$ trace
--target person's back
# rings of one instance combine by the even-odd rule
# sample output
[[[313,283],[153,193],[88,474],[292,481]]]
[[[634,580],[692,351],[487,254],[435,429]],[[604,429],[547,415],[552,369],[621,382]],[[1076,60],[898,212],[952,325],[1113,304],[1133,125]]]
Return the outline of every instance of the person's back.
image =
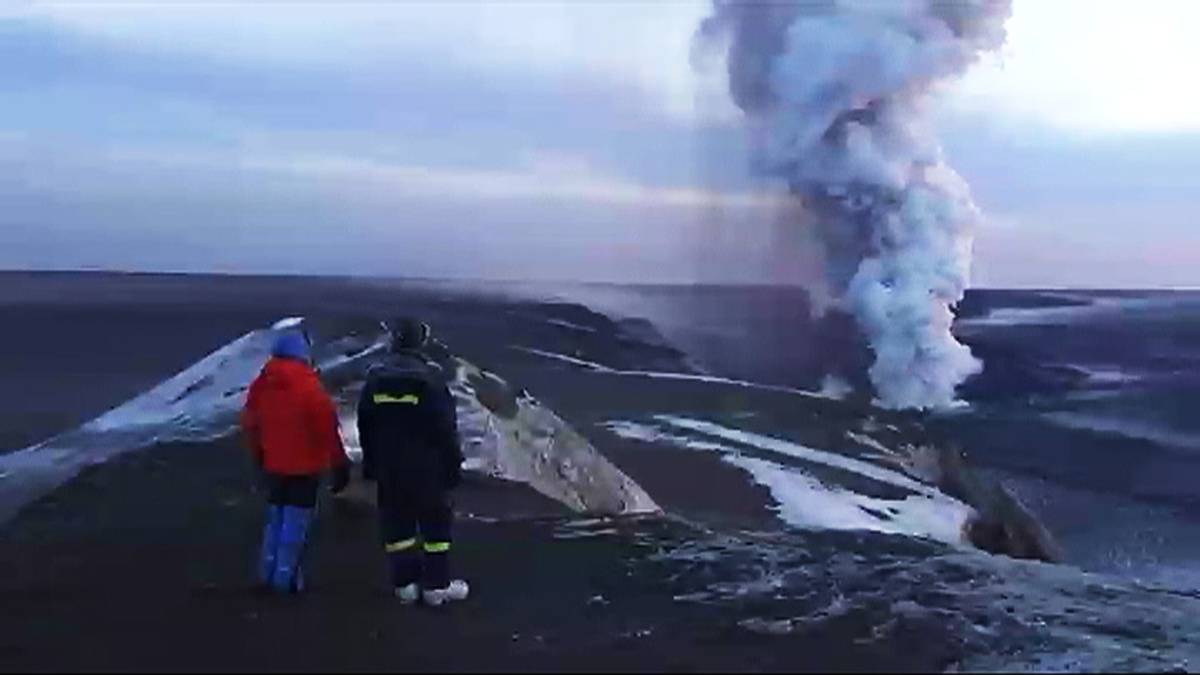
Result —
[[[307,337],[295,331],[285,331],[277,336],[270,359],[250,387],[241,420],[246,441],[260,470],[268,496],[267,522],[264,528],[260,565],[260,583],[281,592],[296,592],[303,588],[302,559],[315,506],[321,473],[334,470],[333,491],[342,489],[348,479],[348,462],[339,435],[336,408],[309,362]]]
[[[247,400],[246,414],[257,434],[256,446],[261,455],[261,466],[266,472],[287,476],[297,476],[319,474],[344,459],[336,424],[336,411],[314,370],[302,361],[277,356],[269,360],[251,387]]]
[[[445,484],[456,482],[461,459],[458,441],[454,402],[440,373],[416,351],[398,351],[370,370],[361,399],[359,425],[362,433],[369,437],[364,440],[364,472],[377,480],[417,493],[440,492]]]
[[[406,604],[423,595],[427,604],[438,605],[447,599],[464,599],[468,592],[464,581],[450,579],[448,566],[453,516],[448,494],[460,483],[462,458],[458,435],[455,403],[442,373],[420,353],[429,338],[429,326],[408,319],[395,328],[391,355],[370,370],[358,403],[358,426],[363,455],[364,477],[377,482],[377,500],[384,547],[389,556],[395,593]]]

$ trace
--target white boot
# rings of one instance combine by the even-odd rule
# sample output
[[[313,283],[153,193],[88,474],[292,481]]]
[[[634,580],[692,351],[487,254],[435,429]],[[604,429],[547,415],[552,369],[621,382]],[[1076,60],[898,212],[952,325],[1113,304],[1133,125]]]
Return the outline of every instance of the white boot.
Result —
[[[403,605],[410,605],[415,603],[420,597],[420,590],[418,584],[412,583],[405,586],[394,589],[394,594],[400,601]]]
[[[465,580],[457,579],[450,582],[449,586],[445,590],[447,599],[453,601],[461,601],[466,600],[469,595],[469,585]]]
[[[466,599],[469,594],[469,586],[466,581],[459,579],[451,581],[447,587],[439,589],[431,589],[423,591],[423,599],[425,604],[431,607],[438,607],[448,601],[461,601]]]

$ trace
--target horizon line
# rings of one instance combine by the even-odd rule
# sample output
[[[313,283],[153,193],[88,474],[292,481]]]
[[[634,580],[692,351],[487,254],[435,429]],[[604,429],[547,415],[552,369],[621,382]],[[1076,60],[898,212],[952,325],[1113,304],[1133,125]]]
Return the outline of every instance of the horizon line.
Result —
[[[316,272],[248,271],[165,269],[132,269],[90,266],[74,268],[20,268],[0,267],[0,274],[43,274],[47,275],[92,274],[119,276],[200,277],[262,279],[306,279],[375,280],[420,283],[580,284],[586,285],[701,287],[763,287],[807,289],[803,284],[790,282],[748,281],[624,280],[572,278],[470,277],[446,276],[442,277]],[[1200,286],[1059,286],[1015,285],[1011,286],[970,286],[967,290],[1048,292],[1200,291]]]

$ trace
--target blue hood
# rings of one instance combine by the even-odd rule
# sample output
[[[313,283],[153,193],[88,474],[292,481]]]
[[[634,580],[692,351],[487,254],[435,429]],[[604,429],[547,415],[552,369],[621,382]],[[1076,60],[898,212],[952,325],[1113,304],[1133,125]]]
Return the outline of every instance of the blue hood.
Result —
[[[311,357],[311,350],[307,339],[304,334],[297,330],[288,329],[281,332],[276,336],[271,352],[272,356],[305,361],[309,361]]]

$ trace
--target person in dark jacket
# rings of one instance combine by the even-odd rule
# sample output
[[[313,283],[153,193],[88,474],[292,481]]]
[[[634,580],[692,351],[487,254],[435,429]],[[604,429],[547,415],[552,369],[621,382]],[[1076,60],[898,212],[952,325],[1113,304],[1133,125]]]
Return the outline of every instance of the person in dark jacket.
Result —
[[[370,370],[358,404],[358,427],[363,456],[363,477],[376,482],[378,507],[383,545],[388,556],[395,595],[408,605],[422,598],[427,605],[438,606],[448,600],[464,600],[469,591],[466,581],[450,579],[449,562],[453,513],[449,493],[460,483],[463,458],[460,447],[455,403],[442,370],[422,353],[430,338],[429,325],[409,318],[393,323],[390,355]]]
[[[303,557],[314,512],[321,474],[332,472],[331,491],[340,492],[349,481],[349,465],[339,433],[336,408],[310,363],[310,346],[306,334],[294,329],[285,329],[276,337],[270,359],[250,387],[241,418],[243,433],[268,491],[268,507],[261,548],[259,579],[264,586],[282,593],[297,593],[304,588]]]

